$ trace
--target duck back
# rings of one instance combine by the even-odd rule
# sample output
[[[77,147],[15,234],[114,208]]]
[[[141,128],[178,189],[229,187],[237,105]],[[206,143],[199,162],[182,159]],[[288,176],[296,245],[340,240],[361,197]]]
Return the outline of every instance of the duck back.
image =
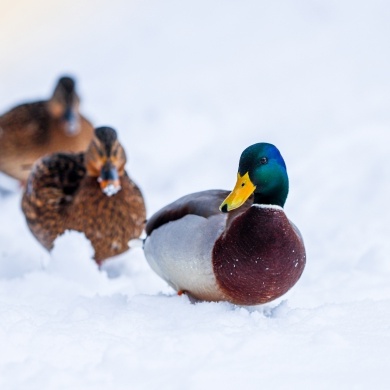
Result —
[[[38,102],[22,104],[12,109],[0,117],[0,170],[8,175],[24,182],[26,182],[34,162],[45,155],[61,151],[66,152],[80,152],[86,149],[92,137],[93,131],[93,126],[87,119],[80,115],[79,120],[80,131],[73,136],[66,135],[63,129],[64,124],[61,118],[53,117],[49,111],[47,101],[40,101]]]

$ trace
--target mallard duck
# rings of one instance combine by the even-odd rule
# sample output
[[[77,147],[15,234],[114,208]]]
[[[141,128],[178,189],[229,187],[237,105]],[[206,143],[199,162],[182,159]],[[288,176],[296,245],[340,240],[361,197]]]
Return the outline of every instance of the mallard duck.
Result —
[[[145,224],[146,214],[143,197],[137,185],[130,179],[125,170],[126,157],[125,152],[118,140],[116,131],[109,127],[100,127],[95,130],[93,139],[85,153],[72,154],[58,153],[47,156],[37,161],[33,166],[22,200],[22,209],[31,232],[46,249],[51,250],[55,239],[67,230],[82,231],[90,241],[95,251],[94,258],[99,265],[107,258],[124,252],[129,248],[128,243],[131,239],[140,237]]]
[[[61,77],[58,81],[50,100],[21,104],[0,116],[0,171],[23,182],[27,180],[28,175],[33,163],[39,158],[47,154],[61,151],[70,152],[78,152],[85,151],[93,135],[93,127],[90,122],[79,113],[79,98],[76,92],[74,79],[68,77]]]
[[[285,163],[279,151],[274,145],[266,143],[257,143],[245,149],[240,158],[236,184],[233,191],[214,190],[204,191],[187,195],[164,207],[150,218],[146,225],[147,236],[144,243],[144,254],[151,268],[180,294],[185,293],[195,300],[216,301],[227,301],[240,305],[253,305],[267,303],[285,294],[299,279],[305,266],[306,256],[302,237],[298,229],[287,217],[283,209],[289,189],[289,183]]]

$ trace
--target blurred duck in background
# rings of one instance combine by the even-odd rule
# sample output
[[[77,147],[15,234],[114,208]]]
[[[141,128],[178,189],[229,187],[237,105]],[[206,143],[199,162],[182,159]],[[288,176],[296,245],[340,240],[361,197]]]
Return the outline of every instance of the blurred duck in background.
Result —
[[[137,185],[130,179],[125,170],[126,154],[118,140],[116,131],[109,127],[100,127],[95,130],[93,138],[86,152],[75,154],[58,153],[44,157],[36,162],[30,174],[22,201],[22,208],[31,232],[46,249],[52,250],[56,238],[68,230],[82,231],[90,241],[95,251],[94,258],[99,265],[108,258],[124,252],[129,249],[128,243],[131,239],[139,237],[144,229],[146,214],[143,197]]]
[[[80,100],[76,92],[75,80],[70,77],[61,77],[58,81],[50,100],[22,104],[17,106],[4,114],[0,118],[0,171],[12,177],[25,183],[32,166],[37,159],[47,154],[61,151],[72,152],[78,152],[85,151],[89,144],[93,135],[93,125],[79,113]]]

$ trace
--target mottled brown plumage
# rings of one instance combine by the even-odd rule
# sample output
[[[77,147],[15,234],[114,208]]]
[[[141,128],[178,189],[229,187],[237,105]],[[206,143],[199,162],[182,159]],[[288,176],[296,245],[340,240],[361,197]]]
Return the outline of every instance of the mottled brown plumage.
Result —
[[[129,249],[128,243],[131,239],[139,237],[143,230],[146,216],[145,207],[142,195],[136,184],[132,181],[124,170],[126,157],[123,149],[117,140],[115,130],[106,127],[96,129],[95,136],[86,153],[72,154],[59,153],[48,156],[36,162],[29,177],[22,202],[22,207],[28,226],[34,235],[48,251],[53,248],[53,244],[56,238],[67,230],[74,230],[83,232],[93,245],[95,252],[94,258],[99,264],[107,258],[124,252]]]
[[[22,104],[17,106],[0,116],[0,170],[10,176],[25,182],[33,164],[37,159],[47,154],[61,151],[72,152],[78,152],[85,151],[93,135],[93,125],[79,113],[79,98],[76,93],[74,80],[69,77],[61,77],[58,82],[52,95],[49,100]]]

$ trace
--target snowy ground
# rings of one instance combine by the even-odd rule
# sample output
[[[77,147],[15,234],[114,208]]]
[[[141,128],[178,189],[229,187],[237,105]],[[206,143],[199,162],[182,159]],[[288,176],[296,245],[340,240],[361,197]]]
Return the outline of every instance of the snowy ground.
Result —
[[[224,303],[191,304],[186,297],[179,297],[147,267],[141,248],[112,260],[101,273],[92,261],[90,244],[78,232],[64,236],[49,256],[29,234],[20,211],[20,192],[0,197],[0,389],[8,389],[314,389],[390,389],[390,228],[387,205],[390,195],[390,70],[390,3],[383,1],[324,1],[203,0],[193,1],[167,0],[55,1],[2,0],[0,19],[0,111],[4,111],[20,101],[48,96],[58,75],[67,72],[78,77],[84,112],[97,125],[111,125],[117,129],[129,155],[128,171],[144,191],[149,215],[178,196],[206,188],[233,188],[239,155],[246,146],[261,141],[276,143],[286,160],[290,178],[290,194],[285,208],[288,215],[299,226],[307,244],[308,264],[301,281],[282,299],[264,306],[243,308]],[[2,177],[3,187],[14,187]]]

